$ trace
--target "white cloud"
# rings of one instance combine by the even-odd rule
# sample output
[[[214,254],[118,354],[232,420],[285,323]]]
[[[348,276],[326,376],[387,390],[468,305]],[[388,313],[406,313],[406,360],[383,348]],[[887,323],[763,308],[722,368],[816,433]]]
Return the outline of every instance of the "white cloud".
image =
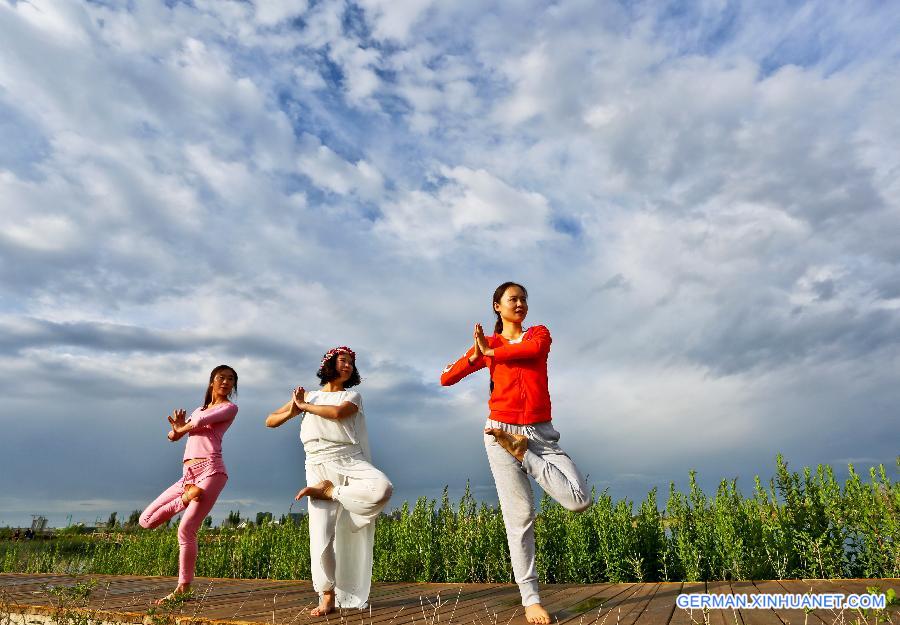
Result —
[[[398,240],[413,253],[432,257],[451,254],[457,246],[489,246],[497,250],[527,248],[538,242],[556,239],[561,236],[552,229],[550,222],[550,205],[541,194],[514,188],[485,170],[442,166],[438,171],[444,179],[434,193],[417,190],[406,192],[385,203],[383,210],[384,217],[376,226],[376,231],[389,240]]]
[[[374,27],[373,32],[374,36],[379,39],[406,40],[412,27],[432,3],[432,0],[363,0],[359,3],[366,11]]]
[[[278,23],[288,18],[294,17],[302,14],[308,9],[308,2],[305,0],[254,0],[256,19],[261,25],[270,26]]]
[[[302,147],[297,160],[297,166],[299,171],[310,178],[314,185],[342,195],[354,193],[365,199],[372,199],[379,196],[383,183],[383,178],[379,171],[371,164],[362,160],[352,163],[343,159],[327,146],[321,144],[317,138],[307,134],[302,139]]]

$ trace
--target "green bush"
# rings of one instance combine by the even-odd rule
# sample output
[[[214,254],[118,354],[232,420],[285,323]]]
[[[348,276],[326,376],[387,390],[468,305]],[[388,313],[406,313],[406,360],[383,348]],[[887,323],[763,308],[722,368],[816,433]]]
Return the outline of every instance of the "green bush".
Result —
[[[690,473],[688,493],[681,493],[671,483],[664,511],[658,510],[656,489],[651,491],[635,512],[631,500],[613,501],[606,490],[593,497],[593,504],[583,513],[570,513],[544,495],[534,524],[538,573],[542,582],[579,583],[638,581],[679,581],[793,578],[900,578],[900,483],[891,482],[883,466],[871,469],[865,482],[850,464],[847,482],[839,484],[828,465],[793,473],[778,455],[775,475],[766,486],[756,477],[752,498],[740,494],[736,480],[722,480],[712,498],[699,489],[694,471]],[[509,582],[513,579],[501,509],[476,502],[468,487],[456,506],[450,502],[446,487],[440,503],[423,497],[380,519],[376,526],[373,576],[376,581],[459,582]],[[55,572],[176,576],[179,553],[175,525],[151,530],[124,530],[110,536],[58,530],[52,540],[0,541],[0,571],[34,573]],[[266,523],[240,528],[201,528],[197,575],[232,578],[309,579],[310,571],[308,516],[296,522]]]

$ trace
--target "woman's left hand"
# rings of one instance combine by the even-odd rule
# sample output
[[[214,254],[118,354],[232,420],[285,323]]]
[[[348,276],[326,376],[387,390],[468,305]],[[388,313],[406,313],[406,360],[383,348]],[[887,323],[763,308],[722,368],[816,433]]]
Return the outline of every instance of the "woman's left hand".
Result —
[[[303,411],[304,409],[303,405],[305,400],[305,390],[302,386],[298,386],[295,390],[293,394],[293,402],[295,406],[298,410]]]
[[[493,356],[493,350],[490,346],[484,334],[481,324],[475,324],[475,341],[478,348],[481,353],[486,356]]]

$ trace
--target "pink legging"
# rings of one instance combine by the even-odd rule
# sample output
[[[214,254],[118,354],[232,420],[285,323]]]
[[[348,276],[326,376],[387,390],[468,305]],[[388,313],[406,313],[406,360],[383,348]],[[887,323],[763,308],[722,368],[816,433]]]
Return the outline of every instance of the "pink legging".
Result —
[[[184,466],[183,477],[168,488],[145,509],[140,518],[139,523],[144,529],[152,529],[166,522],[180,512],[185,511],[181,519],[178,530],[179,552],[179,584],[189,584],[193,581],[197,552],[197,533],[202,523],[213,507],[227,480],[222,463],[207,460],[190,466]],[[204,490],[199,500],[193,500],[186,507],[182,500],[185,484],[193,484]]]

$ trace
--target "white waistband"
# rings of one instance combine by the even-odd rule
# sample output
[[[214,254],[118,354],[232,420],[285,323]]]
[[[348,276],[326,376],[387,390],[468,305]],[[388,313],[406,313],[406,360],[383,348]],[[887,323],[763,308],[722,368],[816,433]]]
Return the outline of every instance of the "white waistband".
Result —
[[[349,444],[336,448],[331,448],[316,452],[306,452],[306,464],[318,464],[339,458],[354,457],[352,456],[362,455],[362,448],[357,444]]]

